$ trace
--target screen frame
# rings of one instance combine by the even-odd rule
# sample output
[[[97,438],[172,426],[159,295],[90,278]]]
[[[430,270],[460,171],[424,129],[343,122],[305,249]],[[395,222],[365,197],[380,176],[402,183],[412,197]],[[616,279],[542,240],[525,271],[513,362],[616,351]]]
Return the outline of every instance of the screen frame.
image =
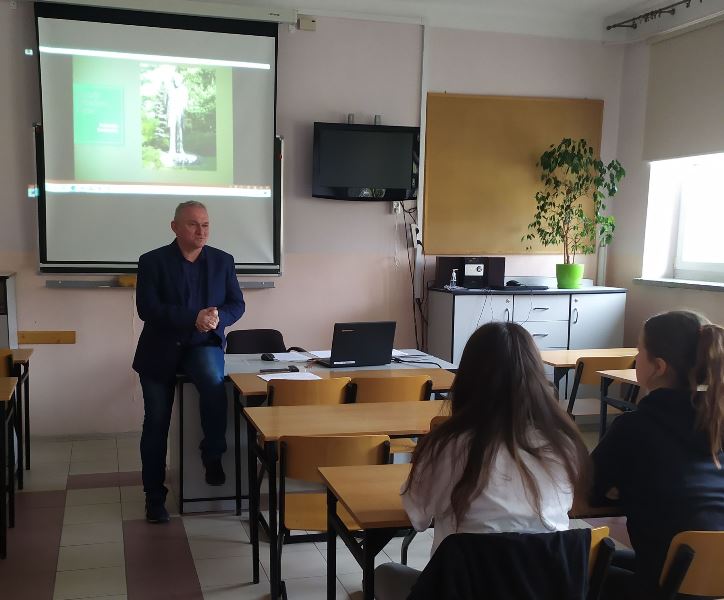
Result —
[[[40,273],[76,273],[99,274],[133,273],[137,272],[137,262],[81,261],[67,261],[49,260],[47,253],[46,197],[43,131],[43,94],[40,64],[40,52],[36,50],[40,46],[38,19],[43,18],[184,30],[269,37],[274,39],[275,72],[274,83],[273,132],[277,130],[278,59],[278,23],[247,20],[166,13],[41,2],[36,2],[34,6],[35,16],[36,56],[40,101],[41,121],[34,124],[35,154],[37,185],[39,267]],[[273,220],[273,263],[251,263],[239,262],[236,257],[235,270],[238,275],[281,275],[282,253],[282,139],[275,134],[273,146],[273,180],[272,184]]]
[[[352,201],[378,201],[385,202],[417,199],[417,194],[419,179],[420,128],[408,126],[373,125],[341,123],[314,122],[313,151],[312,196],[318,198]],[[325,186],[319,183],[321,164],[321,134],[326,131],[335,131],[388,133],[409,133],[413,135],[413,147],[410,168],[412,186],[408,195],[408,188],[385,188],[385,197],[363,196],[351,196],[348,190],[360,188]]]

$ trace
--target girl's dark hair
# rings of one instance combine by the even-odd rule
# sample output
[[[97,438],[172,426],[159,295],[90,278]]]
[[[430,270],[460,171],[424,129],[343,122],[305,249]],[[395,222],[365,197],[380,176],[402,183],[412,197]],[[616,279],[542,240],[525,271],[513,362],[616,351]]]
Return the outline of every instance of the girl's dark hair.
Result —
[[[648,354],[654,358],[660,358],[667,363],[676,379],[675,384],[677,388],[690,390],[696,413],[697,428],[707,435],[712,458],[717,467],[721,468],[719,457],[724,440],[724,328],[711,323],[701,315],[687,311],[672,311],[649,318],[644,325],[643,344]]]
[[[520,473],[527,493],[540,517],[540,491],[534,476],[523,460],[524,453],[532,456],[550,473],[552,459],[560,462],[577,492],[586,495],[589,475],[589,455],[577,429],[568,415],[560,406],[553,386],[546,378],[539,351],[529,333],[520,324],[495,322],[483,326],[473,333],[466,345],[449,396],[450,418],[419,441],[413,456],[411,472],[406,484],[406,490],[413,487],[419,472],[430,468],[445,446],[464,436],[468,436],[467,454],[460,457],[464,464],[462,475],[451,491],[451,507],[457,524],[461,523],[474,495],[488,484],[498,450],[503,447],[510,453]],[[543,445],[531,435],[535,431],[546,441]]]

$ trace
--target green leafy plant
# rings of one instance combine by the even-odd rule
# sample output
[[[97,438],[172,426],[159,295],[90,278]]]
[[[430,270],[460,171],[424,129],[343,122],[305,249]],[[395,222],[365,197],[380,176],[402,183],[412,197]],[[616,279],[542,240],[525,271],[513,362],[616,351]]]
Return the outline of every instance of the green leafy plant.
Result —
[[[536,193],[536,211],[532,221],[528,226],[529,232],[521,241],[538,239],[544,246],[563,245],[564,264],[574,263],[576,254],[593,254],[597,245],[604,246],[611,242],[615,225],[615,218],[601,214],[607,208],[603,200],[615,196],[620,181],[625,175],[625,170],[617,160],[613,160],[606,165],[595,155],[594,150],[584,139],[575,141],[566,137],[556,146],[552,145],[541,156],[536,165],[541,168],[540,180],[545,184],[543,190]],[[592,200],[592,210],[583,206],[586,199]]]

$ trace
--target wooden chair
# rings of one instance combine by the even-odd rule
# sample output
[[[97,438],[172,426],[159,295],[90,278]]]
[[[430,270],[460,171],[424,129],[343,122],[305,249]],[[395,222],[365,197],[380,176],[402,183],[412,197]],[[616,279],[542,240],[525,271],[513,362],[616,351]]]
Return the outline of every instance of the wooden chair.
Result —
[[[574,381],[568,403],[567,412],[574,417],[579,416],[599,415],[601,404],[600,396],[593,398],[578,398],[579,385],[595,385],[599,390],[601,378],[596,371],[608,370],[629,369],[634,367],[635,357],[607,356],[582,356],[577,360]],[[610,408],[613,415],[622,412],[615,408]],[[632,397],[630,401],[634,401],[636,397]]]
[[[341,404],[345,402],[346,396],[346,389],[351,380],[349,377],[333,377],[328,379],[308,380],[289,380],[281,379],[269,381],[267,387],[267,395],[269,406],[280,406],[326,405]]]
[[[12,376],[12,350],[8,348],[0,348],[0,377],[8,377]]]
[[[385,464],[389,461],[390,439],[387,435],[365,435],[361,436],[285,436],[280,439],[280,457],[279,512],[280,534],[278,538],[278,573],[281,581],[282,549],[284,543],[309,541],[319,539],[319,534],[290,535],[292,530],[327,532],[327,495],[325,491],[287,492],[285,481],[289,478],[313,484],[324,484],[318,467]],[[340,503],[337,513],[351,531],[360,528]],[[284,585],[282,580],[281,587],[286,598]]]
[[[609,528],[606,526],[596,527],[591,529],[591,536],[588,571],[589,579],[589,591],[587,596],[587,600],[598,600],[601,594],[606,574],[611,562],[615,548],[615,544],[609,537]]]
[[[674,600],[680,594],[709,597],[724,597],[724,569],[722,569],[722,558],[724,554],[724,531],[687,531],[676,534],[670,545],[659,583],[661,600]]]
[[[432,379],[428,376],[421,376],[367,377],[362,376],[354,377],[348,386],[347,401],[359,403],[402,402],[413,401],[424,401],[430,399],[432,392]],[[410,438],[398,438],[391,441],[391,453],[409,453],[415,450],[416,442]]]

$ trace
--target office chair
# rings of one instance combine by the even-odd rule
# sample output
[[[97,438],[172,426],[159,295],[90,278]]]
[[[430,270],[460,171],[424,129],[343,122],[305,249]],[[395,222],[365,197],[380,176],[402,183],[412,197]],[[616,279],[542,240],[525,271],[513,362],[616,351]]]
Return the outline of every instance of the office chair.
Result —
[[[285,352],[294,350],[304,352],[304,349],[297,347],[290,347],[287,351],[281,332],[274,329],[249,329],[245,330],[235,330],[228,333],[226,337],[227,341],[226,354],[253,354]]]

